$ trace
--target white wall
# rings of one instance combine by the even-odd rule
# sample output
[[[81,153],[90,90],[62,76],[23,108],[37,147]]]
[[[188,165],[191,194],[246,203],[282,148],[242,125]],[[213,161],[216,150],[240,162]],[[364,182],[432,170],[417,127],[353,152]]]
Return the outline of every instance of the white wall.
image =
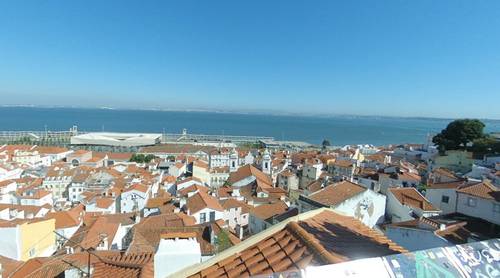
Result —
[[[120,225],[110,246],[110,249],[115,249],[115,247],[119,250],[123,250],[123,239],[127,234],[134,224],[130,225]]]
[[[386,213],[391,219],[392,223],[406,221],[414,219],[410,214],[411,210],[410,208],[403,205],[396,199],[392,193],[388,192],[387,197],[387,206]]]
[[[373,191],[378,192],[380,191],[380,185],[378,181],[376,180],[369,179],[367,178],[359,177],[355,180],[357,181],[356,183],[368,189],[372,189]],[[373,187],[372,185],[373,183]]]
[[[500,213],[493,210],[494,204],[500,205],[500,203],[492,200],[483,199],[466,194],[458,193],[457,208],[457,212],[464,214],[469,216],[476,217],[483,219],[495,224],[500,225]],[[468,206],[468,198],[476,199],[476,206],[474,207]]]
[[[181,182],[177,184],[177,186],[176,190],[178,191],[188,187],[192,185],[204,185],[199,182],[195,180],[191,180],[189,181]]]
[[[210,212],[215,212],[215,220],[223,219],[224,217],[224,212],[222,211],[217,211],[209,208],[205,208],[193,214],[190,215],[196,218],[196,224],[200,224],[205,223],[210,221]],[[204,213],[205,213],[205,222],[201,222],[201,214]]]
[[[120,207],[121,213],[126,213],[133,212],[135,204],[137,204],[137,210],[139,211],[143,209],[145,205],[147,198],[147,194],[140,191],[134,190],[130,190],[132,191],[128,191],[121,194]],[[134,196],[137,195],[139,196]]]
[[[431,202],[434,207],[441,209],[443,214],[447,214],[456,212],[456,200],[457,196],[456,191],[455,189],[428,189],[427,188],[425,197]],[[448,195],[449,199],[448,203],[446,203],[442,202],[442,197]]]
[[[370,227],[374,227],[375,225],[383,222],[385,213],[386,202],[386,198],[384,195],[376,193],[370,190],[367,190],[351,198],[346,200],[340,204],[331,208],[335,209],[334,210],[353,217],[361,221],[366,225]]]
[[[231,229],[235,229],[237,225],[243,226],[247,226],[248,225],[249,217],[249,213],[246,213],[242,214],[242,210],[240,206],[235,208],[230,208],[224,211],[223,221],[227,221],[228,225]]]
[[[433,231],[424,230],[398,227],[393,227],[387,226],[385,235],[400,246],[406,249],[411,252],[419,250],[428,249],[438,247],[442,247],[454,245],[455,244],[450,243],[443,238],[435,235]]]
[[[0,255],[16,260],[20,259],[18,231],[18,227],[2,227],[0,230]]]
[[[15,169],[8,171],[7,171],[2,174],[0,174],[0,181],[2,181],[10,179],[16,179],[20,178],[23,171],[22,169],[16,168]]]
[[[193,239],[161,239],[156,253],[154,257],[154,278],[164,278],[171,274],[184,268],[201,262],[201,251],[200,246],[196,239],[192,238]]]

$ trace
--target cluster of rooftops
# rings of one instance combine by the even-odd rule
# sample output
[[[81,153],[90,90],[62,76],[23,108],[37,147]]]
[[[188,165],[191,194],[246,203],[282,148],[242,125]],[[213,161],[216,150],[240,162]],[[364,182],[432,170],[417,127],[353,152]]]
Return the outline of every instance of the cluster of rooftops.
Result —
[[[0,236],[5,235],[0,250],[0,264],[4,277],[70,277],[90,275],[96,277],[243,277],[300,272],[305,268],[336,264],[363,259],[415,252],[424,249],[451,246],[498,237],[500,229],[500,160],[474,160],[466,154],[449,154],[444,158],[430,146],[408,145],[382,147],[364,146],[348,146],[338,149],[327,148],[294,150],[239,147],[210,147],[193,144],[170,144],[142,148],[138,153],[153,156],[150,161],[134,162],[132,153],[107,153],[51,147],[8,145],[0,147]]]

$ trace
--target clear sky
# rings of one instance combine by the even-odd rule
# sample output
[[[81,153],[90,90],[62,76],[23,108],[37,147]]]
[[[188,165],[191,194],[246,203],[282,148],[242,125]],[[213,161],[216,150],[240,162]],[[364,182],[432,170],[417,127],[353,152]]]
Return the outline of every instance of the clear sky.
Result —
[[[16,104],[98,106],[137,108],[193,108],[252,111],[261,110],[307,113],[444,117],[475,117],[500,119],[500,1],[444,1],[333,1],[254,0],[250,1],[124,1],[65,1],[12,1],[0,1],[0,104]]]

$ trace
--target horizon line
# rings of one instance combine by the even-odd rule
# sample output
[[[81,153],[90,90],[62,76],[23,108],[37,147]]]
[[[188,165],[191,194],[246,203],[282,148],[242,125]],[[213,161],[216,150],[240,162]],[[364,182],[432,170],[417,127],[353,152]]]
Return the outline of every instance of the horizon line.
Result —
[[[26,104],[0,104],[0,108],[30,108],[53,109],[61,108],[64,109],[85,109],[106,110],[139,111],[173,112],[183,112],[187,113],[191,112],[200,113],[221,113],[243,115],[257,115],[280,116],[320,117],[324,118],[333,117],[350,117],[379,118],[389,118],[412,119],[441,120],[472,119],[476,119],[488,121],[500,121],[500,118],[496,119],[492,118],[468,117],[443,117],[421,116],[403,116],[367,114],[369,115],[341,113],[343,114],[313,113],[290,112],[284,111],[262,110],[252,110],[240,111],[205,108],[206,109],[198,108],[170,108],[138,107],[123,107],[101,106],[86,106],[64,105],[48,105]]]

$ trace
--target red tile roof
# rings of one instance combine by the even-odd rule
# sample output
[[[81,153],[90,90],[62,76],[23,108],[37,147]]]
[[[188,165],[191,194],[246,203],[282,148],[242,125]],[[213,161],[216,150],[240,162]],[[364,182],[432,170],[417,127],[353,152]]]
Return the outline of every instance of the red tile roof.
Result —
[[[259,275],[265,275],[280,272],[302,269],[312,265],[333,264],[356,259],[394,254],[407,251],[391,241],[378,231],[369,228],[356,219],[338,214],[330,210],[320,210],[311,217],[297,221],[286,221],[250,238],[207,261],[198,266],[176,273],[190,277],[245,277]]]
[[[337,160],[331,164],[336,167],[347,168],[351,167],[355,164],[352,161],[348,160]]]
[[[339,204],[367,190],[367,189],[357,184],[347,181],[343,181],[326,187],[320,190],[315,192],[307,197],[312,200],[326,206],[334,206]]]
[[[440,211],[432,205],[427,199],[414,188],[410,187],[404,188],[389,188],[389,190],[400,203],[407,206],[414,208],[420,209],[424,211]]]
[[[269,204],[263,204],[253,208],[250,210],[250,214],[262,220],[266,220],[274,216],[279,215],[286,212],[288,210],[288,206],[282,201],[277,201],[277,202]]]
[[[479,183],[463,187],[457,190],[457,192],[474,196],[479,197],[484,199],[488,199],[493,200],[497,202],[500,202],[500,189],[499,189],[494,186],[488,181],[484,181]]]
[[[1,273],[2,277],[9,277],[14,271],[15,270],[23,264],[23,262],[21,261],[14,260],[4,256],[0,256]]]
[[[224,211],[224,210],[216,198],[203,191],[199,191],[199,192],[192,196],[187,199],[186,205],[189,210],[189,214],[193,214],[205,208],[208,208],[219,211]]]
[[[92,277],[96,278],[101,277],[149,277],[154,278],[154,266],[153,262],[154,258],[154,252],[149,253],[129,254],[121,253],[115,256],[106,257],[94,264],[93,269]]]
[[[209,190],[208,187],[201,185],[196,184],[192,184],[192,185],[177,191],[177,195],[180,196],[187,196],[189,192],[194,192],[198,191],[199,192],[203,192],[208,193]]]
[[[114,204],[115,200],[112,198],[99,198],[97,199],[96,200],[96,207],[104,209],[108,209],[110,206]]]
[[[128,192],[134,190],[145,193],[148,191],[148,187],[145,185],[137,183],[134,184],[130,186],[126,189],[125,188],[124,192]]]
[[[427,188],[430,189],[457,189],[465,185],[466,185],[467,182],[465,181],[452,181],[454,182],[450,182],[432,183],[427,185]]]
[[[229,183],[233,184],[246,178],[252,176],[254,176],[256,179],[264,184],[272,185],[272,181],[270,177],[258,169],[251,165],[246,165],[242,167],[241,167],[235,172],[231,173],[229,178],[228,181]]]

